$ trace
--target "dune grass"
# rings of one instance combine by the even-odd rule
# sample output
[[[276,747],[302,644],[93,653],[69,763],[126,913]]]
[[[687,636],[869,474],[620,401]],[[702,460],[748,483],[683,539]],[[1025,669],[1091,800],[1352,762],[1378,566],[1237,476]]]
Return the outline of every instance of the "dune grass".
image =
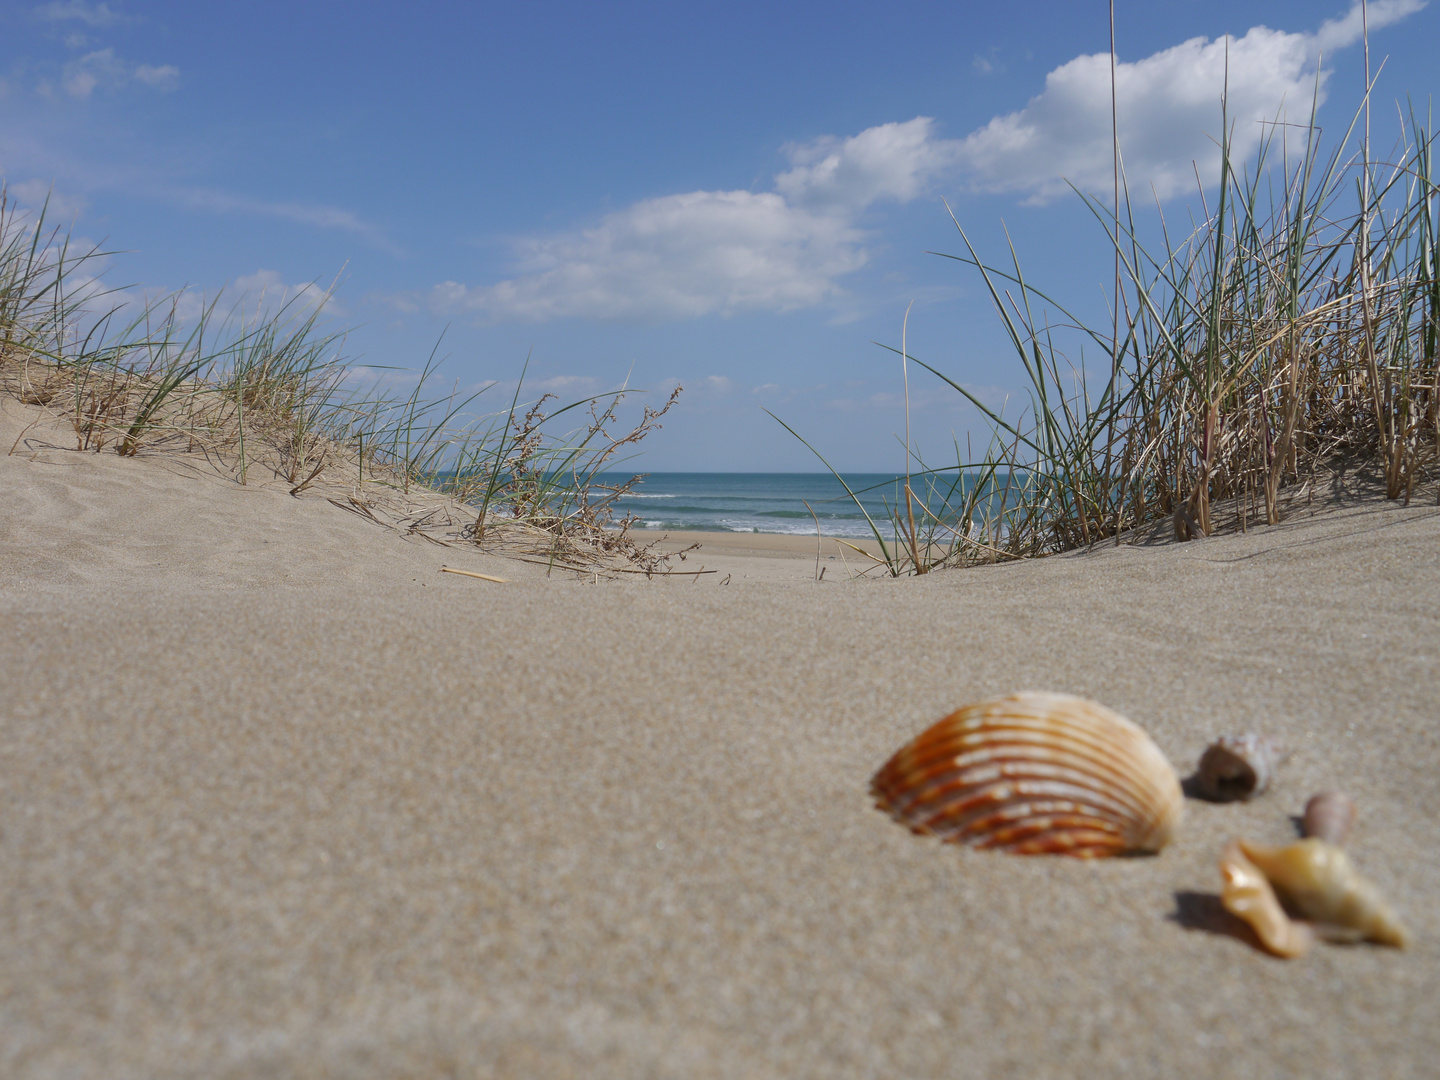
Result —
[[[1181,541],[1281,521],[1287,502],[1338,470],[1371,470],[1389,499],[1407,502],[1440,475],[1440,372],[1436,333],[1440,323],[1440,239],[1436,215],[1435,133],[1430,117],[1404,111],[1400,143],[1381,161],[1369,153],[1368,96],[1339,145],[1326,153],[1315,120],[1286,140],[1278,123],[1249,163],[1232,159],[1227,125],[1215,186],[1198,192],[1203,216],[1186,235],[1175,238],[1160,206],[1140,224],[1121,181],[1115,205],[1078,192],[1101,226],[1117,265],[1112,326],[1093,327],[1029,279],[1012,245],[1006,265],[985,262],[951,213],[965,250],[951,257],[979,272],[1028,383],[1028,407],[1010,420],[930,362],[892,349],[941,378],[979,410],[991,429],[987,449],[980,456],[956,453],[956,465],[932,469],[907,446],[907,464],[931,496],[895,506],[891,522],[871,527],[892,537],[884,563],[891,574],[1062,552],[1166,524]],[[917,500],[926,519],[918,536],[908,518]]]
[[[613,504],[639,477],[617,486],[600,484],[598,477],[657,425],[681,391],[659,408],[646,407],[636,425],[625,431],[618,414],[629,387],[560,406],[551,395],[523,401],[524,370],[506,409],[480,410],[488,386],[469,394],[435,392],[439,362],[433,351],[407,393],[387,388],[385,376],[348,363],[343,353],[345,337],[322,324],[323,303],[303,294],[271,310],[259,300],[253,310],[223,309],[218,295],[197,311],[185,293],[144,300],[133,290],[107,290],[94,275],[110,254],[96,247],[77,249],[63,229],[46,225],[45,214],[23,215],[0,186],[0,388],[69,426],[76,451],[195,454],[238,484],[282,483],[297,497],[311,488],[377,521],[419,531],[442,520],[450,527],[450,540],[590,568],[610,561],[658,571],[666,560],[630,539],[628,520],[615,520]]]
[[[1087,199],[1122,262],[1116,337],[1089,328],[1027,282],[1016,258],[1004,271],[985,265],[960,229],[967,253],[960,259],[979,269],[1031,384],[1029,423],[1009,424],[950,379],[990,419],[1004,453],[999,466],[1024,476],[1023,498],[1005,512],[1004,541],[1016,553],[1039,554],[1091,544],[1169,518],[1180,540],[1281,520],[1282,495],[1340,464],[1377,468],[1388,498],[1406,501],[1436,474],[1440,429],[1436,328],[1440,308],[1432,129],[1410,115],[1405,140],[1389,162],[1344,158],[1345,145],[1323,157],[1313,122],[1299,161],[1270,164],[1277,140],[1267,141],[1247,170],[1236,169],[1225,142],[1218,188],[1201,226],[1174,245],[1161,215],[1158,250],[1145,244],[1134,223]],[[1079,328],[1113,363],[1092,397],[1084,368],[1071,369],[1053,343],[1049,311],[1035,312],[1040,304]]]

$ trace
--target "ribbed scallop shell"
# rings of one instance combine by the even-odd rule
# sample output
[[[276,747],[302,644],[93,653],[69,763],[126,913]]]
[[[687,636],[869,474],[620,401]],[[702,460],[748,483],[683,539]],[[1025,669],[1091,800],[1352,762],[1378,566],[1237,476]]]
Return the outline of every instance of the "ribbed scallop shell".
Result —
[[[1142,729],[1110,709],[1077,697],[1053,693],[1024,692],[971,704],[944,718],[904,747],[875,775],[871,788],[879,806],[913,831],[972,846],[1021,854],[1065,854],[1087,858],[1159,849],[1167,842],[1181,815],[1184,798],[1174,769]]]

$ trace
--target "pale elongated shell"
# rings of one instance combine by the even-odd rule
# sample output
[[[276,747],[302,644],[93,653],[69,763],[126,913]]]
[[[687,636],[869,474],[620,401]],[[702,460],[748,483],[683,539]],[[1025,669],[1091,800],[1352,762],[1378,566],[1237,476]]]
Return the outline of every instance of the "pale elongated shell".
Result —
[[[1182,816],[1183,795],[1174,769],[1142,729],[1110,709],[1080,698],[1056,693],[1024,692],[971,704],[942,719],[896,753],[874,777],[871,788],[879,806],[915,832],[973,846],[1023,854],[1065,854],[1088,857],[1161,850]]]
[[[1357,872],[1343,848],[1311,837],[1280,848],[1238,841],[1245,856],[1258,867],[1280,895],[1302,917],[1316,923],[1318,932],[1338,940],[1368,940],[1403,948],[1409,936],[1377,889]]]
[[[1314,940],[1313,930],[1306,924],[1292,921],[1283,909],[1268,879],[1244,854],[1238,842],[1231,842],[1221,854],[1219,866],[1223,881],[1221,899],[1226,910],[1249,924],[1264,947],[1273,954],[1287,958],[1298,957],[1308,951]]]
[[[1220,802],[1247,799],[1261,794],[1267,789],[1280,765],[1288,758],[1289,752],[1277,739],[1253,733],[1223,736],[1210,745],[1201,757],[1194,780],[1199,793],[1206,799]]]
[[[1302,819],[1303,836],[1321,839],[1337,846],[1343,844],[1354,824],[1357,814],[1355,803],[1342,792],[1323,792],[1314,796],[1307,802]]]

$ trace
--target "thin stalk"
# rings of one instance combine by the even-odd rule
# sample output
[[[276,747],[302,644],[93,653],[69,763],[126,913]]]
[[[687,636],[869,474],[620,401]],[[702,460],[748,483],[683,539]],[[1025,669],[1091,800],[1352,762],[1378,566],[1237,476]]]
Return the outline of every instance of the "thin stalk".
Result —
[[[902,374],[904,385],[905,407],[905,479],[904,490],[909,531],[912,563],[917,574],[924,574],[926,569],[920,556],[916,535],[913,505],[914,499],[911,484],[910,404],[908,378],[908,357],[906,341],[908,329],[908,317],[914,302],[913,298],[906,310],[902,325]]]

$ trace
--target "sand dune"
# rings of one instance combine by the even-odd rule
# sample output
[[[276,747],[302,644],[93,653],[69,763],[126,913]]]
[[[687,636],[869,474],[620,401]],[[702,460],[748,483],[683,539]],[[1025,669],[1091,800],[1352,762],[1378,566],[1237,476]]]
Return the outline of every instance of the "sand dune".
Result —
[[[0,464],[0,1075],[18,1077],[259,1077],[1432,1076],[1439,1056],[1440,721],[1440,510],[1341,498],[1307,519],[1184,545],[1135,546],[900,581],[813,579],[814,557],[697,552],[685,561],[738,559],[726,573],[686,579],[591,579],[400,537],[320,500],[222,483],[174,462],[23,448]],[[1257,728],[1296,749],[1272,793],[1249,804],[1189,804],[1178,840],[1158,857],[1090,862],[985,855],[912,837],[869,804],[868,777],[901,742],[963,701],[1026,686],[1091,695],[1140,722],[1184,773],[1214,734]],[[1232,835],[1282,841],[1309,793],[1345,788],[1362,807],[1351,853],[1411,927],[1411,949],[1327,946],[1290,963],[1259,953],[1217,908],[1216,855]],[[437,572],[443,563],[514,579],[505,586]],[[3,452],[26,419],[7,404]]]

